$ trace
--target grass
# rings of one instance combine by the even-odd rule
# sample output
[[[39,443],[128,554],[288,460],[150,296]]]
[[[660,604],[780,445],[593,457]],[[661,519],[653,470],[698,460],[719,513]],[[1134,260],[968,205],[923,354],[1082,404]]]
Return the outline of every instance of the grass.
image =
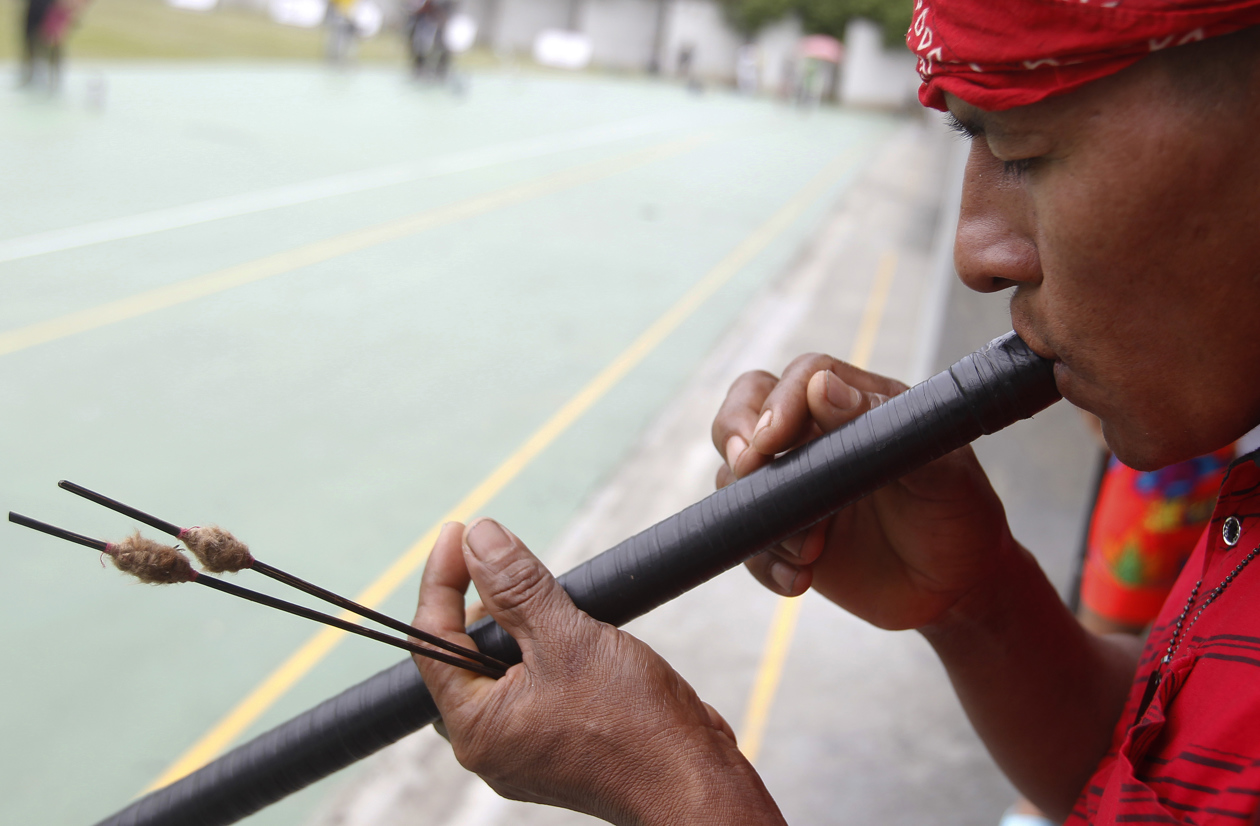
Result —
[[[68,40],[67,53],[70,59],[141,60],[150,59],[173,60],[240,60],[245,59],[314,60],[322,58],[325,34],[323,28],[303,29],[275,24],[264,12],[238,7],[221,8],[207,14],[174,9],[161,0],[97,0],[89,4]],[[0,60],[16,60],[20,51],[21,23],[25,5],[21,0],[0,0]],[[359,43],[357,53],[360,60],[400,63],[404,60],[404,49],[400,33],[385,28],[376,38]]]

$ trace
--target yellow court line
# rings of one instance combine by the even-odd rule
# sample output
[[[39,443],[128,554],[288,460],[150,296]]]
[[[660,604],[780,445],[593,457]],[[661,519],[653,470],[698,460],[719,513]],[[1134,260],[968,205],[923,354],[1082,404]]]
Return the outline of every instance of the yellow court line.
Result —
[[[756,675],[738,740],[739,748],[751,763],[755,761],[761,747],[768,713],[778,686],[794,632],[802,602],[800,598],[783,598],[778,601],[772,618],[761,660]]]
[[[738,245],[635,340],[434,525],[354,600],[370,607],[378,606],[423,564],[443,524],[450,521],[466,522],[527,467],[538,455],[626,375],[712,295],[762,251],[812,203],[834,185],[853,163],[856,150],[842,154],[813,178],[804,188]],[[225,749],[323,658],[345,634],[328,627],[316,633],[157,778],[145,791],[153,791],[197,770]],[[356,616],[342,613],[343,619],[358,621]]]
[[[385,243],[623,172],[635,167],[692,150],[716,137],[715,133],[702,133],[568,169],[548,176],[371,227],[357,230],[184,280],[73,313],[0,333],[0,356],[168,308]]]
[[[799,598],[780,598],[770,623],[762,658],[759,664],[738,739],[740,749],[750,762],[755,761],[762,745],[769,713],[781,679],[803,601]],[[881,257],[848,362],[864,370],[868,365],[885,307],[896,267],[896,254],[890,250]]]

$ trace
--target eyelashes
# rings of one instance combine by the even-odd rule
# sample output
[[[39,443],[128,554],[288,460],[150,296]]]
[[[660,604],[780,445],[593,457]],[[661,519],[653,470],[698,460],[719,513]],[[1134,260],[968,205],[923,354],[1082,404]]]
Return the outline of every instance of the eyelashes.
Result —
[[[952,113],[946,113],[945,122],[950,130],[973,141],[984,136],[984,130],[979,125],[961,120]],[[1015,180],[1021,180],[1031,168],[1037,159],[1032,157],[1003,161],[1003,176]]]
[[[982,130],[975,126],[962,121],[951,112],[945,113],[945,123],[950,130],[969,139],[973,139],[982,134]]]

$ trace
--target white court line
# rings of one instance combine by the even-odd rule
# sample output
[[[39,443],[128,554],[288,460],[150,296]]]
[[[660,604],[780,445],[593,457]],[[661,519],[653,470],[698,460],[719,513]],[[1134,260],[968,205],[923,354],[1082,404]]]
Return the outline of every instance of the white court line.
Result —
[[[632,119],[565,133],[559,133],[456,152],[415,163],[396,164],[198,202],[0,240],[0,263],[118,240],[350,194],[589,147],[665,131],[678,125],[648,117]]]

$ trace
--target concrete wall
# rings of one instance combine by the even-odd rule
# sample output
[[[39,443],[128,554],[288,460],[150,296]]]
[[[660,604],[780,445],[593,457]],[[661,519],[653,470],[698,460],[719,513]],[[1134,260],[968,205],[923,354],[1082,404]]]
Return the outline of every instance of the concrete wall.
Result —
[[[745,39],[728,25],[718,0],[460,0],[460,9],[478,21],[478,44],[500,51],[530,53],[536,36],[545,29],[575,29],[592,40],[594,66],[630,70],[647,70],[657,57],[662,73],[676,76],[680,52],[689,45],[693,51],[693,71],[697,77],[712,81],[733,82],[738,52]],[[846,33],[846,63],[841,74],[840,99],[855,105],[895,107],[912,102],[917,83],[913,56],[905,49],[884,49],[880,29],[868,21],[853,21]],[[803,33],[800,22],[793,16],[766,27],[754,38],[760,69],[759,90],[763,93],[780,93],[790,72],[800,73],[794,50]]]
[[[532,50],[534,40],[540,32],[546,29],[567,29],[570,13],[570,0],[500,0],[497,19],[494,23],[491,46],[497,50],[528,52]]]
[[[633,70],[647,70],[658,56],[662,72],[674,75],[681,49],[690,44],[695,56],[694,70],[700,77],[728,81],[734,78],[735,52],[744,40],[727,25],[717,0],[460,0],[460,10],[472,16],[478,23],[478,43],[498,51],[529,52],[538,33],[546,29],[575,29],[591,39],[595,66]],[[776,56],[781,50],[785,33],[799,31],[799,26],[792,22],[772,27],[769,42]],[[782,60],[776,59],[770,74],[777,79]]]
[[[840,99],[843,104],[895,108],[912,105],[915,101],[919,82],[914,55],[906,48],[885,49],[881,28],[868,20],[853,20],[847,27],[845,40],[846,52],[840,85]]]
[[[784,83],[795,71],[796,53],[797,44],[803,35],[800,21],[793,16],[766,27],[756,37],[755,44],[759,52],[760,64],[760,89],[762,93],[778,94],[783,91]]]
[[[667,74],[676,73],[679,55],[684,47],[689,46],[693,49],[693,72],[700,77],[727,80],[733,79],[737,51],[744,39],[727,25],[720,6],[713,0],[671,0],[663,44],[662,67]]]
[[[655,0],[585,0],[581,8],[579,30],[591,39],[595,63],[601,66],[621,69],[646,70],[651,62],[659,16],[664,4]]]
[[[477,36],[475,41],[477,45],[489,47],[492,41],[492,34],[502,0],[459,0],[457,8],[460,13],[467,14],[475,20],[477,25]]]

